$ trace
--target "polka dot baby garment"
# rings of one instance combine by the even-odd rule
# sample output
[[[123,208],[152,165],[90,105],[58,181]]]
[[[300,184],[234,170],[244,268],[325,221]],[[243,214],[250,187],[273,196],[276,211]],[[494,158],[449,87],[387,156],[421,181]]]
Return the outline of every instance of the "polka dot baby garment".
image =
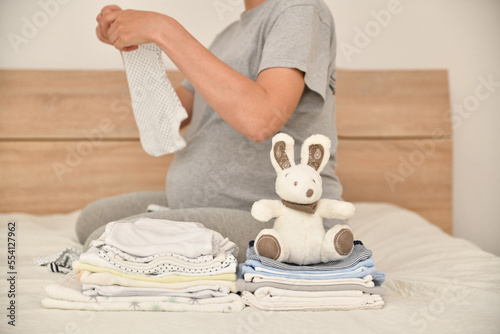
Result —
[[[179,132],[181,122],[188,116],[166,74],[162,57],[162,50],[154,43],[139,45],[137,50],[122,53],[132,102],[133,112],[139,130],[141,146],[148,154],[156,157],[174,152],[184,148],[186,144]]]

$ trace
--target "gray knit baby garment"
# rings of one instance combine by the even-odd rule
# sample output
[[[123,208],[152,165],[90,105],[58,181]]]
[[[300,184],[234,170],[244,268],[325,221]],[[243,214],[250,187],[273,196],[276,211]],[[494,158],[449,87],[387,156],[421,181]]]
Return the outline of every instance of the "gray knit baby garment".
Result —
[[[148,154],[156,157],[174,152],[184,148],[186,144],[179,132],[181,122],[188,116],[166,74],[162,57],[162,50],[154,43],[140,45],[137,50],[122,53],[131,97],[133,112],[139,130],[140,140],[143,148]]]

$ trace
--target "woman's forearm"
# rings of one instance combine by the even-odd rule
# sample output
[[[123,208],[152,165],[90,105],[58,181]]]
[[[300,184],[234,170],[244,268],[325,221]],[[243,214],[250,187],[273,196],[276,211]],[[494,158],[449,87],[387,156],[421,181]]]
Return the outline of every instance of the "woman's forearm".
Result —
[[[239,73],[220,60],[193,37],[176,21],[170,17],[164,15],[163,25],[155,37],[155,41],[186,77],[194,88],[217,113],[230,125],[242,134],[255,141],[262,141],[271,136],[281,128],[295,109],[298,100],[284,103],[279,97],[274,97],[260,84]],[[303,75],[300,71],[301,76],[303,81]]]
[[[108,5],[97,18],[99,24],[97,28],[98,38],[122,51],[133,50],[140,44],[153,42],[160,46],[167,55],[187,78],[195,89],[218,114],[230,125],[242,134],[255,141],[262,141],[272,136],[283,127],[297,106],[305,86],[303,72],[292,68],[272,68],[261,71],[255,82],[234,70],[214,55],[202,45],[177,22],[169,16],[153,12],[119,9]]]

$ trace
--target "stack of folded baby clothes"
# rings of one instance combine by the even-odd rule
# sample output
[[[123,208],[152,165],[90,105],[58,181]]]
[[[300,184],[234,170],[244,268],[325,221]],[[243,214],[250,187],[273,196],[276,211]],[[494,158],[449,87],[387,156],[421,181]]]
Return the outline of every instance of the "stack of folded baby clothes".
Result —
[[[45,307],[52,308],[93,310],[189,311],[208,312],[237,312],[244,308],[235,286],[237,261],[237,248],[235,244],[214,231],[206,228],[201,223],[179,222],[160,219],[138,218],[134,219],[107,223],[105,231],[97,240],[92,241],[88,250],[80,256],[79,260],[73,262],[73,270],[76,276],[62,284],[53,284],[45,288],[50,298],[45,298],[42,302]]]
[[[383,307],[384,302],[381,296],[384,292],[381,286],[385,279],[385,274],[375,270],[372,252],[365,247],[361,241],[354,241],[354,248],[350,255],[342,260],[310,265],[298,265],[279,262],[269,258],[257,255],[252,241],[247,252],[247,261],[240,268],[238,275],[237,287],[242,293],[242,297],[245,304],[264,310],[274,311],[297,310],[308,311],[377,309]]]

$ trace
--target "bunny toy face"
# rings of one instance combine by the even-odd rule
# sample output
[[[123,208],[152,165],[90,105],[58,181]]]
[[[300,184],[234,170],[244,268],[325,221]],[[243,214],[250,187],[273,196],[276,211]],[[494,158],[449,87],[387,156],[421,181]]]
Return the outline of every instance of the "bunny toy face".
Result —
[[[322,195],[322,180],[318,172],[309,166],[300,164],[281,171],[278,174],[276,181],[276,193],[283,199],[291,202],[303,204],[309,204],[318,201]]]
[[[322,180],[320,174],[329,159],[331,142],[326,136],[320,135],[314,135],[306,139],[303,144],[301,150],[301,163],[295,166],[294,157],[294,139],[287,134],[281,133],[273,137],[273,147],[270,153],[272,163],[277,173],[276,186],[276,193],[283,199],[287,201],[299,204],[310,204],[320,200],[322,193]]]

